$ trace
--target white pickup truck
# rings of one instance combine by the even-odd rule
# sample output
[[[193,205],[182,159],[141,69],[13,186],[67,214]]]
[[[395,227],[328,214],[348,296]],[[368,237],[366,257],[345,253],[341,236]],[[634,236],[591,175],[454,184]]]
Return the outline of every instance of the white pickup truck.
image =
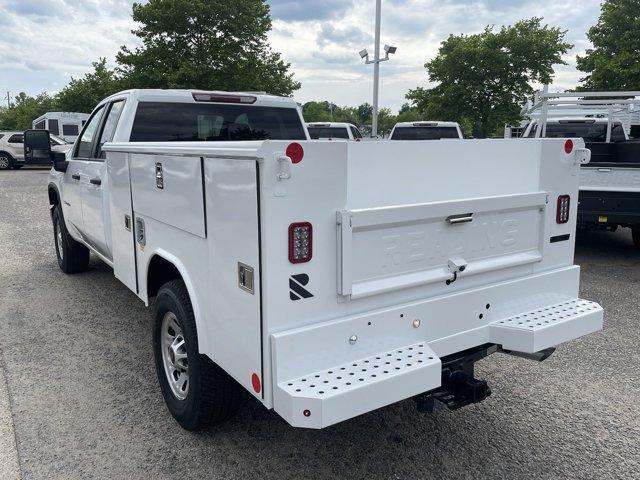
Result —
[[[421,411],[431,411],[435,399],[452,409],[484,400],[491,392],[485,381],[474,378],[474,362],[497,351],[543,360],[558,344],[601,329],[604,315],[599,304],[578,298],[580,267],[573,265],[579,166],[590,158],[581,139],[535,139],[512,142],[487,140],[458,142],[349,142],[309,141],[294,100],[246,94],[136,90],[116,94],[98,105],[66,160],[57,156],[48,185],[58,263],[67,274],[87,270],[90,251],[113,267],[115,276],[147,304],[154,302],[153,342],[158,379],[169,411],[185,429],[196,430],[227,419],[237,408],[240,386],[295,427],[322,428],[412,396]],[[25,132],[27,155],[46,155],[49,143],[41,130]]]

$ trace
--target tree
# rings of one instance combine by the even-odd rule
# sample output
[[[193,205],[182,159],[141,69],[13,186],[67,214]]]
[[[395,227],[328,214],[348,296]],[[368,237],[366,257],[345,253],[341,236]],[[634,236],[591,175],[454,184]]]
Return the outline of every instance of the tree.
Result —
[[[48,111],[56,110],[56,100],[45,92],[33,97],[21,92],[15,97],[11,106],[0,111],[0,129],[5,130],[25,130],[32,127],[32,121]]]
[[[262,91],[282,95],[289,95],[300,87],[289,71],[290,65],[282,60],[280,54],[272,51],[267,42],[267,34],[272,27],[269,7],[264,0],[150,0],[145,3],[133,3],[133,19],[142,25],[134,33],[142,42],[142,46],[133,50],[123,46],[116,58],[119,65],[119,72],[130,86],[141,88],[186,88],[251,91]]]
[[[117,78],[115,72],[107,68],[105,58],[102,58],[98,61],[92,63],[94,71],[86,74],[82,78],[76,79],[72,77],[70,83],[61,90],[57,96],[57,101],[59,109],[63,111],[90,113],[93,109],[102,99],[123,89],[123,83],[121,79]]]
[[[640,0],[605,0],[602,6],[602,11],[597,24],[590,28],[587,35],[594,47],[587,50],[585,56],[577,56],[577,66],[579,70],[589,74],[581,80],[584,84],[580,89],[597,91],[634,90],[640,90]]]
[[[440,82],[436,87],[411,89],[406,97],[428,119],[456,121],[465,125],[478,124],[478,133],[482,136],[498,133],[506,123],[513,123],[519,120],[522,100],[534,92],[529,82],[550,83],[554,72],[553,65],[566,63],[560,57],[573,46],[563,41],[566,32],[546,25],[542,26],[540,17],[520,21],[512,26],[503,26],[497,33],[489,26],[480,34],[451,36],[442,43],[436,58],[425,64],[430,82]]]

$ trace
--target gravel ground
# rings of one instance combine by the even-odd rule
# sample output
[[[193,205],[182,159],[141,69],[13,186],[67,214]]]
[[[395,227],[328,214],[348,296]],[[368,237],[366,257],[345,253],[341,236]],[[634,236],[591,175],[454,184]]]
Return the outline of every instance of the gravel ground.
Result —
[[[15,433],[20,473],[23,479],[156,478],[260,479],[343,478],[357,479],[566,478],[640,478],[639,321],[640,251],[633,248],[628,229],[615,233],[591,233],[578,238],[576,261],[583,266],[582,297],[600,302],[605,308],[605,331],[563,345],[550,359],[541,364],[503,355],[493,355],[479,364],[478,375],[487,378],[495,393],[483,403],[454,412],[439,407],[432,415],[418,415],[410,399],[320,431],[296,430],[252,399],[246,398],[236,419],[201,435],[182,431],[164,408],[154,371],[150,338],[150,315],[138,298],[115,279],[108,267],[94,259],[87,274],[66,277],[56,265],[46,194],[46,170],[0,171],[0,347]],[[0,442],[2,457],[12,457],[13,442]]]

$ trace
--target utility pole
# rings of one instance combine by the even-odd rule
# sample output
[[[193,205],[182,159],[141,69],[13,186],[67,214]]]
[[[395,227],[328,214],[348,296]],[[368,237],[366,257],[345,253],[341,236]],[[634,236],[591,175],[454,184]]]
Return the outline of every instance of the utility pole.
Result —
[[[377,136],[378,132],[379,89],[379,73],[380,63],[389,60],[389,55],[396,53],[397,47],[384,45],[385,57],[380,59],[380,44],[381,22],[381,0],[376,0],[375,25],[375,36],[374,59],[370,61],[368,51],[365,49],[359,52],[360,56],[365,60],[365,64],[374,64],[373,106],[372,119],[372,137]]]
[[[9,109],[11,107],[10,100],[10,91],[7,91],[6,100],[7,98],[7,105]]]
[[[378,129],[378,119],[379,97],[379,79],[380,57],[380,44],[381,22],[381,0],[376,0],[375,27],[374,65],[373,103],[372,124],[372,137],[376,137]]]

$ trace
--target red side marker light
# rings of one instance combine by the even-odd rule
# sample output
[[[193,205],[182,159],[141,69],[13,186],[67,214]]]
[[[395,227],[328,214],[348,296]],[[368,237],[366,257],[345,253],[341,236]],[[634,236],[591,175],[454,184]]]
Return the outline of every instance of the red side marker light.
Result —
[[[301,162],[304,156],[304,151],[302,146],[298,143],[292,143],[287,146],[285,154],[290,158],[293,164],[297,164],[297,163]]]
[[[567,139],[564,145],[564,150],[566,154],[571,154],[573,150],[574,146],[574,144],[572,140],[571,139]]]
[[[310,417],[311,413],[310,410],[306,409],[303,411],[303,415],[306,417]]]
[[[251,379],[253,388],[256,393],[260,393],[261,389],[261,382],[259,376],[255,373],[253,373]]]

